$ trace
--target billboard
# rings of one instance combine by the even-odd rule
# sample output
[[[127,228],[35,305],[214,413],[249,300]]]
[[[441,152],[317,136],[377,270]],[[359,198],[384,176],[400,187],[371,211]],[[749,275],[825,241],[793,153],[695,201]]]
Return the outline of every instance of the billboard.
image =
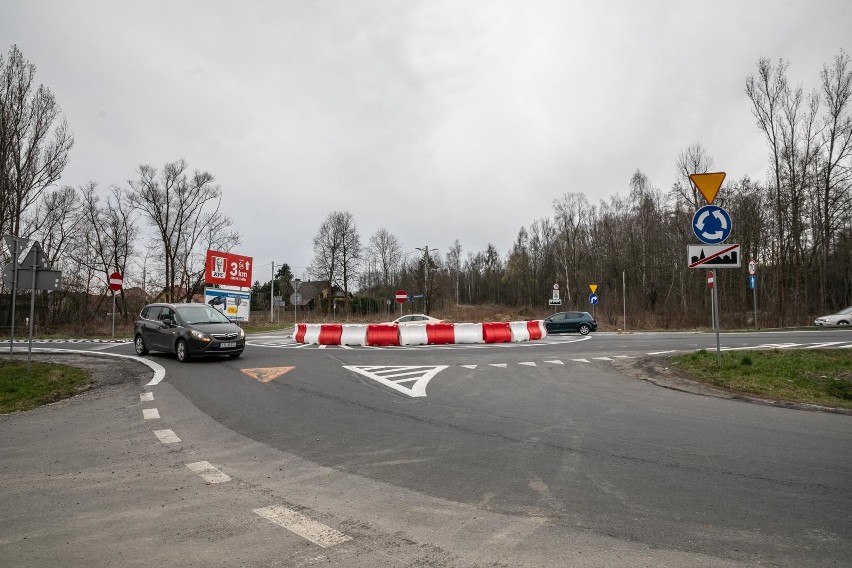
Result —
[[[248,322],[250,313],[250,293],[241,291],[211,288],[205,288],[204,292],[205,298],[205,303],[212,306],[220,311],[232,321]]]
[[[205,283],[227,286],[251,288],[252,282],[252,258],[232,253],[208,250],[206,258],[205,275]]]

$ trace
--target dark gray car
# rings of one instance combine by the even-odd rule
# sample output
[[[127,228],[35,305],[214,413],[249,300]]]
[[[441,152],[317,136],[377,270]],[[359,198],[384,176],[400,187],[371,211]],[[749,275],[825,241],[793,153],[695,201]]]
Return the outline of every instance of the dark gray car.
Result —
[[[587,335],[589,332],[597,330],[597,325],[595,319],[587,312],[578,312],[570,311],[556,313],[544,319],[545,326],[548,334],[554,333],[573,332],[578,332],[583,335]]]
[[[226,355],[232,358],[240,357],[245,348],[245,332],[214,307],[199,303],[157,303],[145,306],[141,311],[135,324],[134,337],[134,344],[137,355],[144,355],[151,351],[159,351],[175,353],[180,362],[188,361],[190,357],[201,356]]]

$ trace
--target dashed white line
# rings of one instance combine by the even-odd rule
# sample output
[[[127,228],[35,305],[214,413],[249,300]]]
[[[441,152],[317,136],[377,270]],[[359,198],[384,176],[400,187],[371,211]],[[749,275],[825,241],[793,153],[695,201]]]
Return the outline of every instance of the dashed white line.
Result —
[[[160,417],[157,407],[152,409],[143,409],[143,417],[145,420],[154,419],[159,419]]]
[[[155,430],[154,433],[161,442],[165,444],[177,443],[181,441],[179,437],[170,429],[164,430]]]
[[[352,540],[351,537],[291,509],[277,505],[257,509],[253,511],[260,516],[298,535],[323,548],[328,548]]]
[[[199,475],[208,483],[214,484],[226,482],[230,480],[229,476],[223,473],[207,461],[201,461],[187,464],[188,468]]]

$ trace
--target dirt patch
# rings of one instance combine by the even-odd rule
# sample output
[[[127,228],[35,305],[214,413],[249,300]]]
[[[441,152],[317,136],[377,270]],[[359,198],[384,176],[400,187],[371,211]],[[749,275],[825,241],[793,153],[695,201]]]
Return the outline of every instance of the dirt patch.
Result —
[[[646,357],[635,359],[619,359],[612,361],[613,367],[623,374],[632,378],[646,381],[661,387],[699,395],[743,401],[771,406],[803,410],[828,412],[852,415],[852,410],[844,408],[837,408],[785,400],[776,400],[745,393],[722,389],[684,376],[667,366],[667,360],[663,358],[655,358]]]

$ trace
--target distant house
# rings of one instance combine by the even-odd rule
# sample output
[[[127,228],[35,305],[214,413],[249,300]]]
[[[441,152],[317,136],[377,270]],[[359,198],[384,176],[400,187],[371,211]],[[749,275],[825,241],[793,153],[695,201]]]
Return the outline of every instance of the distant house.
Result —
[[[319,306],[323,305],[327,306],[334,300],[342,301],[347,297],[340,287],[334,286],[328,281],[303,281],[300,286],[299,291],[301,300],[298,304],[300,308],[305,308],[312,310]],[[350,293],[349,298],[353,296]]]

